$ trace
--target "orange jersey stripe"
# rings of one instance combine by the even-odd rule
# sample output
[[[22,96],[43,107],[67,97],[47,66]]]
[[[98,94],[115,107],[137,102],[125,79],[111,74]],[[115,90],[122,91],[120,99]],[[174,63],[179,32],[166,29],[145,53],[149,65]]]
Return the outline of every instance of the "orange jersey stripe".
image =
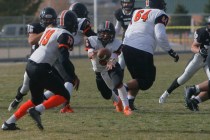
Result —
[[[83,31],[84,34],[90,29],[92,28],[90,26],[84,30]]]
[[[64,47],[68,49],[69,49],[69,46],[65,44],[59,44],[59,47],[58,48]]]

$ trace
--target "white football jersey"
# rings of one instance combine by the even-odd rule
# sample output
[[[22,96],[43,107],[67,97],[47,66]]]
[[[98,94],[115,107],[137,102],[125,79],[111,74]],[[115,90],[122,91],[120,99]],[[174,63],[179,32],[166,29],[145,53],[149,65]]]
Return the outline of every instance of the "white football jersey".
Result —
[[[129,25],[127,31],[126,29],[125,37],[123,41],[123,44],[130,46],[134,48],[148,52],[152,54],[153,55],[157,45],[157,41],[155,35],[155,25],[157,24],[157,20],[157,19],[161,21],[158,23],[162,23],[165,25],[167,24],[168,20],[168,18],[166,14],[163,10],[155,9],[138,9],[134,11],[132,19],[130,24]]]
[[[52,66],[58,58],[59,52],[59,44],[58,39],[61,35],[62,34],[67,34],[69,35],[68,40],[65,41],[69,43],[67,44],[73,44],[73,39],[71,33],[64,29],[58,28],[47,28],[44,32],[39,42],[39,46],[36,50],[30,57],[29,59],[37,63],[47,63],[51,65]],[[68,47],[67,45],[66,47]]]
[[[89,37],[88,38],[86,44],[87,50],[88,48],[88,53],[94,50],[99,50],[100,48],[104,48],[100,40],[99,41],[97,36],[91,36]],[[113,39],[115,40],[111,43],[109,43],[104,47],[108,49],[113,53],[115,52],[119,52],[119,50],[121,45],[121,41],[117,39]],[[93,57],[95,58],[91,59],[92,64],[93,68],[94,71],[97,72],[101,72],[105,70],[106,70],[106,66],[101,66],[103,65],[99,64],[99,59],[97,57]]]
[[[84,40],[84,36],[83,31],[81,28],[81,27],[83,23],[86,19],[87,18],[77,18],[78,20],[78,28],[77,33],[74,37],[74,45],[79,45],[83,44]]]

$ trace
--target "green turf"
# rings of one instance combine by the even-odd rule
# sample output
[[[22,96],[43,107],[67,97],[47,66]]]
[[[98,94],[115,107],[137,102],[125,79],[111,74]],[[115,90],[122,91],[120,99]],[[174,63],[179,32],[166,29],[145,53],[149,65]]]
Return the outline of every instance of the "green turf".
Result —
[[[191,112],[184,107],[183,92],[184,86],[201,82],[207,79],[202,69],[189,81],[184,85],[180,87],[168,98],[167,103],[160,105],[158,102],[159,97],[175,78],[181,74],[191,55],[181,54],[179,63],[173,62],[173,59],[167,55],[155,56],[155,62],[157,70],[156,80],[152,88],[146,91],[140,91],[136,100],[136,107],[139,109],[131,116],[127,117],[120,113],[116,113],[110,100],[104,100],[96,89],[95,79],[89,59],[77,59],[73,60],[78,75],[80,78],[81,84],[78,92],[74,91],[73,96],[71,100],[71,104],[75,111],[75,113],[69,114],[60,114],[59,112],[60,108],[55,108],[47,111],[42,114],[42,121],[45,128],[43,132],[39,131],[29,116],[27,115],[17,122],[17,125],[22,129],[19,131],[0,131],[0,140],[94,140],[98,139],[103,140],[177,140],[189,139],[192,140],[196,139],[203,140],[210,138],[210,109],[208,101],[204,103],[200,104],[200,112]],[[7,111],[7,107],[14,97],[18,87],[21,83],[23,78],[25,63],[13,63],[3,64],[0,64],[0,87],[1,91],[0,106],[0,112],[1,123],[9,117],[12,113]],[[131,79],[127,71],[125,73],[125,81]],[[24,99],[25,100],[31,97],[28,94]]]

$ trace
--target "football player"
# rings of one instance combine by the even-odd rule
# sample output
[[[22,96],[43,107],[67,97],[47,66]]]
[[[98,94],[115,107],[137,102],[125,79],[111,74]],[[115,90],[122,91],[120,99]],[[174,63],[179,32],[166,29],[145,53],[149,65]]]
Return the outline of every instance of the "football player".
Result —
[[[98,32],[98,36],[94,36],[88,37],[85,44],[86,44],[86,48],[88,52],[88,56],[91,60],[93,68],[93,70],[95,73],[96,77],[96,81],[97,87],[104,99],[112,99],[116,107],[116,111],[118,112],[122,112],[123,111],[126,116],[131,115],[132,113],[131,109],[130,109],[127,97],[127,93],[126,89],[123,84],[122,72],[119,63],[117,62],[117,58],[121,51],[121,41],[115,38],[115,29],[113,24],[109,21],[106,21],[100,24],[99,23]],[[100,48],[105,48],[109,49],[112,54],[110,59],[101,59],[97,57],[97,53]],[[115,94],[113,90],[115,87],[118,91],[119,97]]]
[[[17,120],[18,120],[26,114],[28,109],[29,114],[36,123],[39,129],[43,130],[44,128],[42,124],[40,114],[45,110],[65,103],[70,100],[70,96],[68,92],[63,83],[63,80],[53,72],[52,66],[59,57],[66,72],[75,80],[77,79],[75,72],[74,66],[69,59],[69,50],[73,50],[74,39],[72,34],[77,33],[78,24],[76,15],[71,11],[65,10],[60,13],[58,27],[47,28],[44,32],[39,42],[39,46],[36,50],[30,57],[26,67],[26,71],[30,79],[29,81],[29,85],[31,93],[31,100],[26,101],[25,103],[21,105],[17,111],[2,125],[2,130],[15,130],[19,129],[15,124]],[[43,93],[45,88],[56,94],[47,100],[43,103],[44,97]],[[73,85],[77,88],[78,88],[78,85]]]
[[[121,0],[121,8],[119,8],[119,9],[115,11],[116,24],[115,25],[116,34],[119,34],[121,30],[121,28],[123,29],[123,33],[122,40],[124,39],[124,35],[127,28],[131,20],[133,12],[137,9],[135,7],[134,9],[135,0]],[[118,61],[123,71],[124,74],[125,64],[123,56],[123,53],[121,53],[118,58]]]
[[[74,3],[70,6],[69,10],[74,11],[78,18],[78,29],[77,33],[74,37],[75,40],[74,45],[78,46],[79,45],[83,44],[84,40],[84,37],[94,36],[98,35],[92,30],[91,25],[88,17],[88,13],[89,13],[86,6],[82,3],[76,2],[78,3]]]
[[[88,12],[87,7],[82,3],[77,3],[79,2],[72,4],[69,9],[70,10],[74,12],[77,16],[78,24],[78,28],[77,32],[74,36],[74,45],[76,46],[80,46],[84,41],[84,37],[94,36],[97,34],[91,29],[91,25],[89,20],[88,19]],[[72,81],[71,78],[72,77],[68,77],[68,73],[67,75],[58,61],[57,60],[54,66],[59,72],[59,73],[64,80],[64,81]],[[66,104],[60,111],[62,113],[71,113],[75,111],[71,108],[70,104]],[[66,82],[65,85],[65,86],[68,90],[71,97],[73,87],[73,83],[71,82]],[[46,93],[45,91],[45,97],[48,98],[54,95],[51,91],[47,91]]]
[[[154,52],[157,45],[167,52],[172,57],[173,57],[175,62],[179,61],[179,57],[175,51],[170,47],[166,32],[166,26],[168,22],[168,17],[165,12],[166,8],[166,4],[164,0],[146,0],[146,8],[142,9],[138,9],[134,11],[131,22],[128,27],[125,33],[125,37],[123,41],[123,45],[122,49],[126,65],[131,75],[132,79],[126,83],[128,88],[128,98],[134,102],[136,96],[139,90],[146,90],[150,88],[155,80],[156,74],[156,70],[153,59]]]
[[[194,34],[194,40],[191,46],[191,50],[194,54],[193,58],[190,61],[184,71],[182,75],[175,79],[166,91],[160,96],[159,103],[163,103],[165,102],[167,97],[177,88],[182,85],[186,83],[196,72],[202,68],[203,68],[208,78],[209,79],[210,79],[210,75],[209,68],[206,62],[206,59],[208,55],[208,51],[210,46],[210,18],[208,18],[206,27],[202,27],[196,30]],[[196,85],[195,89],[197,90],[197,93],[199,93],[199,85]]]
[[[123,31],[122,41],[124,39],[124,35],[127,28],[132,18],[132,16],[133,12],[137,9],[141,9],[142,8],[137,8],[133,7],[135,6],[135,0],[121,0],[121,8],[119,8],[119,9],[115,11],[116,24],[115,26],[116,34],[119,34],[122,27]],[[122,51],[121,53],[118,57],[118,61],[120,65],[123,72],[123,77],[124,75],[125,63]],[[133,110],[138,110],[135,107],[132,103],[133,102],[132,100],[134,99],[130,99],[130,96],[128,96],[129,104],[130,104],[130,108]]]
[[[50,7],[45,7],[40,13],[40,21],[41,22],[37,23],[28,24],[28,29],[27,27],[28,35],[28,41],[31,46],[31,54],[39,47],[38,43],[45,29],[49,26],[54,26],[56,25],[56,21],[57,15],[54,9]],[[23,96],[27,95],[27,93],[29,90],[29,79],[27,74],[25,71],[24,76],[24,77],[22,85],[18,87],[17,93],[15,98],[10,104],[8,108],[9,111],[13,110],[11,109],[16,109],[19,104],[23,99]]]

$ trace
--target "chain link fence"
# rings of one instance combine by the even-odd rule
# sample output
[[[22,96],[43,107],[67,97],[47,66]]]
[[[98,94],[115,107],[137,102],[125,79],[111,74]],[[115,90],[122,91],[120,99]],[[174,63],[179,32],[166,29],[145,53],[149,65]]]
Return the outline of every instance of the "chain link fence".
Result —
[[[31,16],[21,16],[19,17],[13,16],[11,17],[0,17],[0,28],[2,29],[0,35],[0,60],[4,60],[2,61],[9,60],[7,61],[12,60],[12,61],[19,60],[25,60],[30,53],[30,49],[31,49],[27,41],[27,37],[26,28],[25,28],[20,29],[22,26],[26,27],[27,23],[38,22],[38,20]],[[185,52],[189,52],[190,51],[190,47],[193,41],[193,34],[195,30],[196,29],[202,26],[204,26],[205,19],[207,15],[203,14],[204,15],[168,15],[170,16],[170,20],[168,25],[167,28],[168,37],[171,45],[174,50]],[[74,57],[82,57],[86,56],[86,52],[83,45],[80,46],[75,46],[73,52],[71,52],[71,56]],[[98,23],[99,23],[105,20],[109,20],[115,24],[116,21],[113,15],[106,15],[102,14],[104,15],[98,15]],[[9,32],[11,33],[8,35],[5,34],[5,25],[12,25],[19,26],[19,33],[15,29],[11,28]],[[156,52],[162,52],[162,49],[158,46]],[[95,23],[93,21],[93,16],[90,16],[91,23]],[[121,39],[121,34],[116,36],[118,37],[117,38]],[[13,35],[14,30],[16,31],[16,35],[15,32]]]

